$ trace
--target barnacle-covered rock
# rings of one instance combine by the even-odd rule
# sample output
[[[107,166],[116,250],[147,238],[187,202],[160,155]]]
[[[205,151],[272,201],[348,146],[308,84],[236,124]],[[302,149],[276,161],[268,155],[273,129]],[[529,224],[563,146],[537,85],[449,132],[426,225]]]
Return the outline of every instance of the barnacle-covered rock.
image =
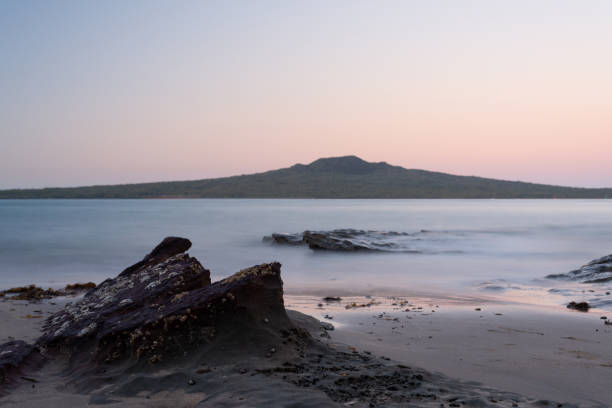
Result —
[[[73,361],[99,363],[131,360],[156,364],[222,342],[242,343],[248,348],[250,344],[262,344],[262,338],[279,336],[281,329],[287,330],[293,327],[284,309],[280,263],[264,264],[245,269],[221,281],[211,284],[210,273],[193,257],[180,251],[189,248],[190,242],[181,238],[167,238],[140,262],[128,268],[115,278],[107,280],[86,294],[82,300],[65,308],[48,319],[38,345],[48,353],[68,354]]]

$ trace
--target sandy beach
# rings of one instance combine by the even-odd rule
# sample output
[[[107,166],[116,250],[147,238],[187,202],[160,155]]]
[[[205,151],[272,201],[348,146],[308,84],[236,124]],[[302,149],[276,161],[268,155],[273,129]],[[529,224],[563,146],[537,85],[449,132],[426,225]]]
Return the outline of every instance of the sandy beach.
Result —
[[[473,299],[379,297],[369,298],[359,297],[343,298],[342,302],[316,302],[316,298],[302,297],[288,297],[288,307],[303,311],[335,325],[335,330],[330,332],[330,343],[348,344],[361,350],[366,350],[412,366],[416,366],[466,381],[473,381],[495,388],[519,393],[538,399],[552,399],[571,402],[584,406],[612,406],[612,394],[609,387],[612,370],[612,326],[604,324],[602,317],[609,317],[610,313],[594,310],[584,313],[569,310],[563,307],[548,307],[484,300],[477,302]],[[371,306],[346,309],[346,305],[370,303],[379,303]],[[313,306],[315,302],[323,307]]]
[[[286,308],[303,312],[334,326],[334,330],[322,331],[315,326],[312,333],[333,350],[349,353],[365,353],[396,364],[419,368],[458,380],[468,386],[491,388],[524,396],[545,406],[550,401],[560,401],[582,407],[604,407],[612,405],[612,395],[609,390],[609,379],[612,372],[612,326],[604,324],[605,313],[594,310],[587,313],[574,312],[561,307],[549,308],[474,299],[421,297],[346,297],[339,301],[324,301],[314,296],[285,296]],[[296,391],[283,382],[264,380],[259,376],[247,377],[237,375],[231,368],[218,367],[223,379],[215,392],[200,392],[182,389],[173,381],[126,395],[119,399],[97,401],[108,406],[166,406],[171,403],[178,407],[213,406],[296,406],[283,404],[295,398],[305,398],[305,405],[335,406],[321,392],[312,390],[300,397],[295,396]],[[41,407],[98,405],[91,395],[75,392],[64,386],[58,372],[62,364],[49,364],[0,401],[3,407]],[[18,338],[31,342],[39,336],[42,319],[80,298],[65,297],[37,302],[15,301],[4,299],[0,302],[1,343]],[[236,385],[229,390],[221,385],[228,381]],[[253,359],[254,366],[263,364]],[[270,400],[271,393],[277,396]]]

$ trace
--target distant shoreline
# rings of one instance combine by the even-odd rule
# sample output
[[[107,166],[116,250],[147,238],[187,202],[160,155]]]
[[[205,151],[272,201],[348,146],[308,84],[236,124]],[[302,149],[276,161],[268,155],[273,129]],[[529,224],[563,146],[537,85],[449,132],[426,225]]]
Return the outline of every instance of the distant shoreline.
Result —
[[[107,201],[116,200],[122,201],[129,200],[226,200],[395,200],[399,201],[404,200],[471,200],[475,201],[480,200],[511,200],[515,201],[526,200],[561,200],[565,201],[574,200],[608,200],[608,197],[508,197],[499,198],[495,197],[414,197],[400,198],[378,197],[353,197],[349,198],[343,197],[180,197],[175,197],[30,197],[26,198],[20,197],[0,197],[0,201],[18,201],[29,200],[27,201],[42,200],[56,201],[65,200],[109,200]]]

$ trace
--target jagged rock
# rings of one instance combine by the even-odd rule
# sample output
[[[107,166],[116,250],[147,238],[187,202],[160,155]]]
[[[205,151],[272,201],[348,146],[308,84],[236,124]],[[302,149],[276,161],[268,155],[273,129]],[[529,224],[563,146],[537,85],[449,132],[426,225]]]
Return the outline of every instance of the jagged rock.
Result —
[[[50,317],[38,342],[48,353],[68,354],[73,360],[86,361],[97,364],[128,360],[138,362],[156,363],[184,355],[194,350],[217,345],[223,342],[249,342],[255,335],[260,339],[251,343],[258,344],[265,338],[280,342],[280,331],[294,329],[284,309],[280,263],[264,264],[245,269],[224,280],[211,284],[209,271],[203,268],[196,258],[177,252],[189,247],[189,241],[178,238],[167,238],[140,262],[122,272],[117,278],[104,281],[95,289],[87,293],[81,301]]]
[[[166,237],[163,241],[154,248],[151,253],[145,256],[143,260],[125,269],[119,276],[129,275],[137,271],[159,263],[175,255],[186,252],[192,245],[188,239],[177,237]]]
[[[30,368],[41,365],[44,360],[37,347],[20,340],[5,343],[0,346],[0,396],[5,395],[8,387],[18,382],[21,378],[22,372]]]
[[[609,255],[592,261],[578,269],[564,274],[552,274],[547,276],[547,278],[556,279],[565,279],[583,282],[584,283],[602,283],[612,281],[612,255]]]

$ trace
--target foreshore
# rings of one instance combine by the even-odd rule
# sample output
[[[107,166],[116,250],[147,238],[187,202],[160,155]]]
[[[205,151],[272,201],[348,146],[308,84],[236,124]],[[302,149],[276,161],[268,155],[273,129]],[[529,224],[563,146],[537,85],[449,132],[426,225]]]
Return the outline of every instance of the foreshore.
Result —
[[[609,379],[612,374],[612,326],[604,324],[605,313],[595,310],[583,313],[564,309],[495,301],[488,299],[437,297],[344,297],[339,301],[324,301],[321,297],[285,295],[286,307],[312,316],[334,326],[334,330],[321,332],[321,340],[337,351],[371,354],[406,366],[417,367],[471,384],[515,393],[536,401],[560,401],[582,407],[603,407],[612,405],[612,396],[609,391]],[[78,301],[81,296],[70,296],[33,302],[3,299],[0,304],[1,343],[15,339],[33,342],[40,334],[41,323],[48,316],[65,307],[66,303]],[[65,403],[86,404],[91,402],[89,396],[54,392],[53,382],[33,388],[27,383],[0,402],[7,406],[58,406]],[[206,395],[194,393],[186,394],[173,388],[166,390],[159,389],[147,398],[129,397],[116,406],[144,406],[152,398],[161,404],[177,398],[186,406],[196,406]]]
[[[437,297],[348,297],[339,302],[324,302],[308,296],[287,296],[287,306],[334,324],[336,329],[330,332],[330,343],[347,344],[405,364],[444,374],[465,381],[474,381],[490,387],[519,393],[536,399],[565,401],[584,406],[612,406],[609,383],[612,373],[612,326],[604,324],[604,317],[609,318],[611,314],[593,309],[587,313],[569,310],[562,306],[554,307],[495,301],[488,299]],[[372,306],[360,307],[371,302]]]

